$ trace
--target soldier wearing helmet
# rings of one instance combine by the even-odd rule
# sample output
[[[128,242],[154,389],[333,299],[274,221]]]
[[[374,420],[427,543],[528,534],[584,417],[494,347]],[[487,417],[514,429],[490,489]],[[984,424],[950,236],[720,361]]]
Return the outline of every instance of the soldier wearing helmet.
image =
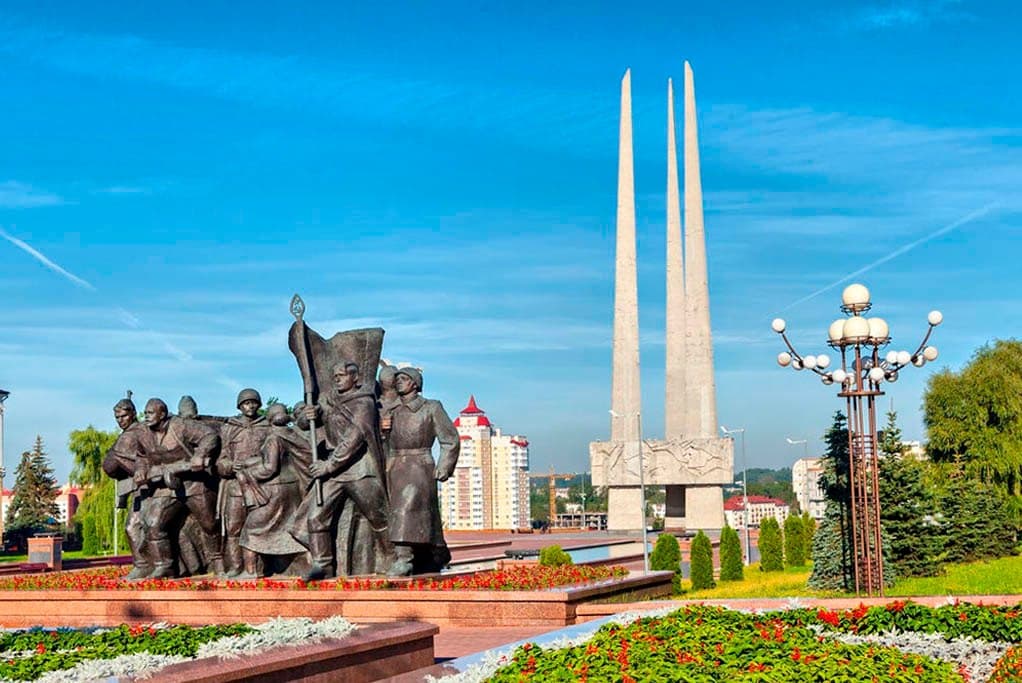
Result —
[[[240,414],[229,419],[221,428],[221,453],[216,465],[221,478],[219,498],[219,510],[224,536],[223,552],[225,573],[228,577],[255,578],[258,570],[256,553],[244,550],[240,543],[248,508],[257,505],[258,486],[245,470],[244,463],[259,456],[263,443],[270,432],[270,424],[259,412],[262,405],[261,397],[255,389],[247,388],[238,393],[237,404]]]

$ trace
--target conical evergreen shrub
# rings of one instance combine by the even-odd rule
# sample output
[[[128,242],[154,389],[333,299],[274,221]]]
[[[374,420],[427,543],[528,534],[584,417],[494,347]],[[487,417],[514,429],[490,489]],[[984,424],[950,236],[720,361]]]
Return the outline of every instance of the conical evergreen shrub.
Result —
[[[720,551],[721,566],[720,577],[721,581],[744,580],[742,551],[740,537],[736,530],[726,525],[721,532]]]
[[[776,519],[772,517],[767,517],[761,521],[759,539],[760,567],[762,571],[783,571],[784,565],[783,544],[780,527]]]
[[[701,529],[691,543],[690,561],[691,571],[690,575],[693,590],[712,588],[716,586],[713,576],[713,567],[712,546],[710,540]]]
[[[807,561],[812,560],[813,540],[816,528],[816,520],[810,515],[808,511],[802,513],[803,536],[804,556]]]
[[[784,549],[786,565],[790,567],[801,567],[805,565],[804,538],[801,516],[792,514],[785,519],[784,526]]]

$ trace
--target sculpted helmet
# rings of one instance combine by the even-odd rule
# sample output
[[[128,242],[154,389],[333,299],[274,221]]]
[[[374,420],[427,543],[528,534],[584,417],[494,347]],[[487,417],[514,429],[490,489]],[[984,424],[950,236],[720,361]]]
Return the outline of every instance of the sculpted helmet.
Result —
[[[413,367],[404,367],[397,370],[396,375],[404,374],[410,378],[421,393],[423,384],[422,372],[418,369]]]
[[[178,406],[178,416],[185,418],[196,418],[198,414],[197,404],[192,396],[185,395],[181,397]]]
[[[240,408],[242,403],[247,400],[255,400],[262,406],[262,402],[260,394],[254,389],[250,388],[246,388],[239,393],[237,398],[236,407]]]
[[[123,398],[116,403],[113,408],[114,411],[127,411],[134,414],[137,414],[136,406],[130,398]]]

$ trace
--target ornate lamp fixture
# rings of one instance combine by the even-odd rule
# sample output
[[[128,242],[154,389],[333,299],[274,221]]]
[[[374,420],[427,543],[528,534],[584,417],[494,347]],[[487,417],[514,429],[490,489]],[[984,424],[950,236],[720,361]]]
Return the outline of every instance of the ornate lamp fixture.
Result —
[[[788,350],[777,355],[779,366],[816,372],[824,385],[839,385],[838,396],[846,399],[849,441],[850,513],[856,594],[883,595],[883,564],[880,516],[876,399],[884,394],[881,388],[883,382],[896,382],[902,369],[910,364],[919,368],[938,357],[938,348],[927,344],[935,327],[943,321],[941,311],[929,312],[927,333],[914,352],[889,350],[883,356],[881,349],[890,345],[891,339],[887,323],[881,318],[864,316],[871,306],[869,289],[860,284],[851,284],[843,290],[841,310],[846,317],[835,320],[828,329],[828,345],[840,354],[840,367],[829,371],[831,360],[827,354],[800,355],[785,334],[786,322],[779,318],[772,321],[772,329],[780,335]]]

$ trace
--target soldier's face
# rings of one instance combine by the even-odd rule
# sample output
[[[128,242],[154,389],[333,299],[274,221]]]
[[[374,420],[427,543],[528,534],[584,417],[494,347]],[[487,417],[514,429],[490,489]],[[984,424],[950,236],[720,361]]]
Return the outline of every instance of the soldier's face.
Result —
[[[135,420],[136,414],[132,411],[121,409],[114,410],[115,419],[119,427],[123,430],[128,428]]]
[[[157,404],[147,404],[145,408],[145,416],[146,424],[151,427],[154,428],[161,423],[166,416],[166,412],[164,408]]]
[[[355,386],[356,380],[355,375],[344,370],[338,369],[338,371],[334,373],[333,380],[335,384],[335,388],[337,392],[342,393],[347,392]]]
[[[253,399],[247,399],[241,403],[240,408],[241,413],[246,417],[251,418],[256,417],[261,406],[260,402]]]
[[[415,391],[416,387],[413,380],[408,376],[404,374],[398,374],[395,380],[395,384],[398,394],[403,396]]]

